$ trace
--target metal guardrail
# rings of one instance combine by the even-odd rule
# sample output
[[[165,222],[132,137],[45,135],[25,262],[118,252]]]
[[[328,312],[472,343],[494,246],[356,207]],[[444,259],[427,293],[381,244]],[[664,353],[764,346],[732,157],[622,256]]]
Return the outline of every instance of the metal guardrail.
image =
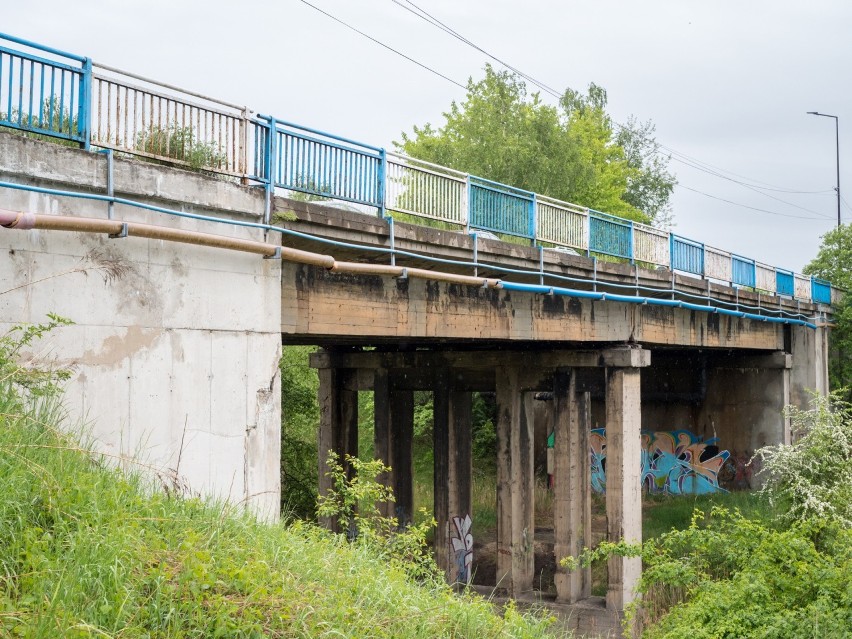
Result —
[[[93,145],[160,160],[196,169],[202,169],[239,177],[247,175],[251,119],[247,108],[229,104],[198,94],[189,94],[167,85],[96,63],[91,77],[92,97],[90,140]]]
[[[20,45],[26,50],[18,50],[0,45],[0,125],[24,131],[66,140],[88,147],[91,63],[90,59],[66,53],[22,39],[3,35],[0,39]]]
[[[88,149],[91,145],[260,183],[267,189],[266,224],[270,221],[272,196],[277,188],[376,208],[381,216],[391,211],[443,222],[467,230],[486,230],[550,245],[657,266],[795,299],[829,304],[837,300],[829,283],[756,262],[653,227],[406,156],[268,116],[254,115],[249,109],[100,64],[86,58],[0,33],[0,126],[68,141]]]

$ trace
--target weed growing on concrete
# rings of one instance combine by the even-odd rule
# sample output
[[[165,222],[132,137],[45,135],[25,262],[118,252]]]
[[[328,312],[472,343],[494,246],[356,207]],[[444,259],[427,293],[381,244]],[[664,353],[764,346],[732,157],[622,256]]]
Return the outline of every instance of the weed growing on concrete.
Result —
[[[165,126],[152,125],[146,130],[142,131],[137,135],[136,150],[156,157],[172,159],[186,164],[193,170],[209,169],[214,170],[226,165],[227,157],[216,144],[203,142],[191,127],[174,123]]]

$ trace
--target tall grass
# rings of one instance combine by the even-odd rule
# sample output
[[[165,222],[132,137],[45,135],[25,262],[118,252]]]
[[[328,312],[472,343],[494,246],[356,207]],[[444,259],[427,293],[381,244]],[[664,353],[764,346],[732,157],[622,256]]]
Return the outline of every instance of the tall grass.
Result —
[[[57,637],[544,637],[549,621],[522,616],[511,608],[500,617],[486,601],[469,596],[458,597],[440,583],[417,584],[368,545],[352,543],[305,523],[268,525],[232,507],[162,493],[138,475],[120,473],[107,461],[87,451],[57,429],[62,409],[54,395],[34,396],[17,384],[22,378],[6,360],[0,362],[0,576],[0,636]]]

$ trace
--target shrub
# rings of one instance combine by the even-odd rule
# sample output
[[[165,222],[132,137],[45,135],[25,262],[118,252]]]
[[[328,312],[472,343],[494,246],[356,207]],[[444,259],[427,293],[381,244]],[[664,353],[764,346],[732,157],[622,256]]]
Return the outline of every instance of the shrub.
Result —
[[[794,444],[768,447],[758,450],[756,454],[761,460],[765,483],[761,491],[782,508],[778,510],[786,521],[805,521],[811,518],[826,519],[852,529],[852,405],[840,399],[838,393],[828,397],[814,396],[811,410],[804,410],[791,406],[787,408],[795,438]]]
[[[166,126],[152,125],[146,130],[141,132],[137,135],[136,146],[137,150],[154,156],[168,158],[188,164],[193,170],[221,168],[227,161],[226,156],[217,145],[201,141],[192,128],[188,126],[179,126],[176,122]]]
[[[421,512],[422,523],[401,526],[396,518],[383,516],[379,508],[379,503],[395,501],[392,489],[376,480],[379,475],[389,473],[391,469],[378,460],[363,461],[358,458],[347,455],[345,459],[348,471],[333,452],[329,451],[329,474],[332,480],[332,490],[318,499],[318,512],[320,516],[337,518],[340,528],[350,540],[366,546],[416,579],[437,585],[444,577],[435,563],[427,541],[427,534],[437,523]]]

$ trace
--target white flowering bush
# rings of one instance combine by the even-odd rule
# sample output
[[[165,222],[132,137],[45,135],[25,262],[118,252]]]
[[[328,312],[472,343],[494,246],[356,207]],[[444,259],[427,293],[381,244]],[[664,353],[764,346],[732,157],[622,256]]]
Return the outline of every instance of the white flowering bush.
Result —
[[[786,409],[791,422],[795,440],[793,444],[766,447],[755,452],[762,464],[761,472],[765,480],[761,492],[768,496],[773,506],[779,507],[780,517],[788,521],[803,521],[807,519],[822,519],[837,523],[846,528],[852,528],[852,405],[840,399],[839,393],[826,397],[814,396],[811,409],[803,410],[791,406]]]

